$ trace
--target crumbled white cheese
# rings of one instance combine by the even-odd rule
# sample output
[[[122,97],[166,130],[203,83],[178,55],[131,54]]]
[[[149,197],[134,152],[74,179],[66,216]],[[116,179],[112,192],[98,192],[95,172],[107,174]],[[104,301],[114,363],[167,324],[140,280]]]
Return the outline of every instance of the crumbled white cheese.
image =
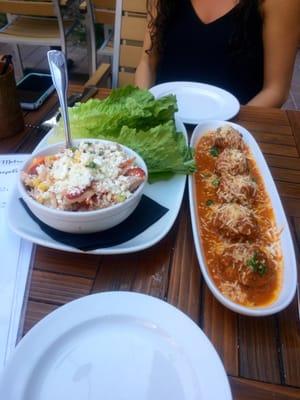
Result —
[[[134,167],[134,161],[118,144],[102,143],[97,142],[93,143],[81,142],[77,148],[69,149],[65,149],[36,168],[36,172],[37,176],[32,177],[28,176],[24,177],[24,182],[31,188],[31,195],[36,199],[44,204],[67,210],[78,199],[80,204],[93,197],[98,197],[94,201],[99,202],[98,208],[107,207],[108,205],[123,201],[131,195],[132,190],[132,176],[126,176],[127,168]],[[44,183],[39,187],[40,181]],[[144,179],[142,178],[136,178],[141,179],[140,184]]]

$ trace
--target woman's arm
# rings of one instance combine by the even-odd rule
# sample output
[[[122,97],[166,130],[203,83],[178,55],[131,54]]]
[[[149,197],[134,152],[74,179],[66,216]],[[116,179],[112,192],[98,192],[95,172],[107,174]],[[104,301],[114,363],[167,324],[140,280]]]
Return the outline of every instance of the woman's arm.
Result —
[[[150,48],[151,44],[150,35],[147,28],[144,41],[142,57],[137,67],[135,74],[135,85],[141,88],[147,89],[154,85],[156,77],[157,59],[156,55],[152,52],[149,54],[145,52]]]
[[[300,35],[300,0],[264,0],[262,5],[263,21],[264,62],[264,83],[263,88],[247,105],[270,107],[280,107],[284,102],[288,96],[293,70],[295,57]]]
[[[148,50],[152,47],[150,33],[148,26],[147,26],[145,34],[143,47],[141,59],[137,67],[135,75],[135,83],[138,87],[147,89],[151,87],[155,83],[156,75],[156,71],[158,59],[157,53],[154,48],[150,50],[152,51],[148,54],[147,50]],[[150,16],[147,17],[148,21],[150,20]]]

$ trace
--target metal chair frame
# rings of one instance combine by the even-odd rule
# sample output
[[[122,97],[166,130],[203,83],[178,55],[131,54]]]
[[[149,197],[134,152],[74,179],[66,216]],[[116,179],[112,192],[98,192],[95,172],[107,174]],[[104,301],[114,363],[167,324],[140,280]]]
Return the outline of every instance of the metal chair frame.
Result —
[[[16,58],[15,61],[16,66],[20,69],[22,73],[24,69],[21,56],[19,45],[22,44],[30,44],[43,45],[40,40],[34,38],[18,37],[18,42],[16,42],[15,38],[11,36],[7,35],[1,35],[1,33],[6,31],[9,27],[13,25],[14,21],[20,17],[24,19],[27,18],[41,20],[48,20],[51,18],[56,18],[57,20],[59,34],[59,38],[52,39],[47,40],[47,46],[60,46],[62,50],[67,57],[67,45],[66,43],[67,37],[77,23],[76,21],[67,28],[64,27],[64,23],[59,0],[51,0],[54,10],[53,15],[31,15],[23,12],[21,7],[19,12],[17,9],[13,14],[8,12],[6,13],[7,17],[7,24],[0,29],[0,42],[5,43],[11,43],[15,51]],[[3,4],[8,2],[0,0],[0,8],[1,12],[5,12],[5,4]],[[21,2],[12,0],[11,3],[15,3],[17,5]],[[35,2],[23,2],[28,4]]]
[[[130,79],[133,79],[134,74],[137,64],[137,54],[140,54],[142,50],[144,30],[146,26],[146,0],[116,0],[115,26],[114,41],[114,47],[112,69],[112,87],[115,88],[119,86],[120,80],[120,75],[130,75]],[[121,65],[121,62],[127,57],[128,65]],[[129,28],[132,21],[134,25]]]
[[[92,0],[86,0],[86,7],[85,24],[87,37],[88,55],[89,71],[89,75],[92,76],[95,72],[97,68],[97,55],[102,55],[110,57],[110,63],[112,62],[113,56],[113,49],[107,45],[113,41],[114,31],[113,24],[107,24],[105,20],[101,21],[96,20],[95,16],[96,12],[96,7]],[[96,42],[95,25],[97,22],[102,23],[104,28],[104,40],[99,49],[96,48]],[[113,16],[114,10],[103,8],[99,8],[97,5],[97,11],[102,12],[104,16]]]

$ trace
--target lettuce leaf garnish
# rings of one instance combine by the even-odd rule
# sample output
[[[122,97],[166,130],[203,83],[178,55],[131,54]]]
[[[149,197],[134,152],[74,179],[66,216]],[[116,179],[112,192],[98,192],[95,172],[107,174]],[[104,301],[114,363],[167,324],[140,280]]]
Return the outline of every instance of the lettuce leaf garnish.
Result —
[[[69,109],[70,125],[73,138],[97,138],[115,141],[133,149],[145,160],[148,168],[150,180],[158,180],[168,178],[174,174],[189,174],[195,172],[195,163],[192,151],[186,144],[185,138],[181,132],[176,132],[174,114],[177,110],[176,96],[169,95],[156,100],[148,90],[142,90],[132,86],[127,86],[123,88],[113,90],[109,97],[103,100],[91,99],[85,103],[78,103],[73,107]],[[61,120],[56,129],[56,133],[51,141],[63,140],[63,126]]]

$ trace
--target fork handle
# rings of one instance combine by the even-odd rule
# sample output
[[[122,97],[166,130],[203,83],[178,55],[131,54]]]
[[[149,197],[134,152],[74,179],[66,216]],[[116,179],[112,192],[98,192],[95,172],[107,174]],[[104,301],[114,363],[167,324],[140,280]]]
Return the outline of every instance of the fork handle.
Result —
[[[71,135],[67,105],[68,74],[67,71],[67,64],[65,56],[63,52],[56,50],[50,50],[47,54],[51,74],[53,82],[57,92],[60,104],[62,116],[63,116],[65,130],[66,142],[66,147],[68,148],[72,147]]]

